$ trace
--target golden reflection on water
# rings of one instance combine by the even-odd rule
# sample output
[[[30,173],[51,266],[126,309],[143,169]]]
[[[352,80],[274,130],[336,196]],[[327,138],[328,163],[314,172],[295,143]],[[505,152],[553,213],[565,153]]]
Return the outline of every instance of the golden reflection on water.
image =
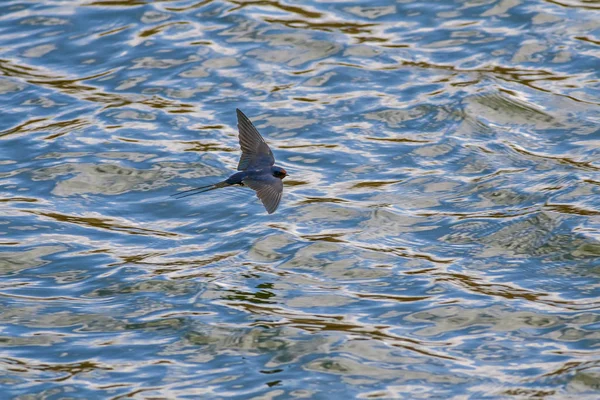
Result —
[[[592,92],[599,80],[593,69],[597,7],[586,1],[413,3],[287,3],[283,1],[105,1],[80,4],[7,9],[0,41],[0,98],[7,110],[0,132],[2,170],[0,287],[4,382],[14,396],[68,396],[78,390],[90,397],[319,397],[419,398],[435,393],[445,397],[551,398],[584,395],[598,390],[597,334],[598,224],[597,101]],[[233,109],[246,111],[290,174],[279,213],[266,217],[252,192],[237,187],[178,202],[169,198],[177,186],[193,187],[222,179],[237,166],[238,146]]]
[[[134,225],[127,225],[107,218],[89,217],[62,214],[58,213],[48,213],[36,211],[22,210],[22,212],[33,214],[53,220],[55,220],[66,223],[74,224],[86,227],[91,227],[103,230],[113,231],[135,235],[144,235],[168,237],[178,237],[181,235],[174,233],[142,228]]]

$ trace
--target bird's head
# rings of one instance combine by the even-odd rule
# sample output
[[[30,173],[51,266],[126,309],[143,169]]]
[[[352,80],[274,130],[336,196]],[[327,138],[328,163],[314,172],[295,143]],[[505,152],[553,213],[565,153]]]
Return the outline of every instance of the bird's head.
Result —
[[[286,178],[287,174],[286,170],[280,167],[272,167],[272,171],[273,175],[274,176],[280,179]]]

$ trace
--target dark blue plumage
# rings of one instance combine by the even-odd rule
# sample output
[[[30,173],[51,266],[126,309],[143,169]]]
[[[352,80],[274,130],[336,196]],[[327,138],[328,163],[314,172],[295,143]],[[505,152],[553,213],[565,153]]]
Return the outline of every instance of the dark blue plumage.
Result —
[[[242,153],[237,169],[239,171],[223,181],[215,184],[199,187],[190,190],[179,192],[173,196],[181,198],[228,186],[237,185],[247,186],[254,190],[269,214],[273,213],[277,208],[282,197],[283,185],[282,179],[288,174],[283,168],[274,166],[275,160],[270,148],[248,118],[238,109],[236,109],[238,122],[239,141]]]

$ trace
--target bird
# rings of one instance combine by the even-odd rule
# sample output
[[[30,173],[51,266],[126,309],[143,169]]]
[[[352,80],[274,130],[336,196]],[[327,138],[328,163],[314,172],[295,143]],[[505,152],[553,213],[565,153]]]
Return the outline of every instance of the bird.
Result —
[[[248,117],[240,110],[236,108],[237,118],[237,125],[239,133],[239,142],[242,153],[235,173],[225,180],[217,183],[179,192],[171,196],[178,199],[234,185],[246,186],[254,190],[264,206],[269,215],[275,212],[281,200],[283,191],[283,179],[288,175],[285,169],[274,165],[275,161],[272,151]]]

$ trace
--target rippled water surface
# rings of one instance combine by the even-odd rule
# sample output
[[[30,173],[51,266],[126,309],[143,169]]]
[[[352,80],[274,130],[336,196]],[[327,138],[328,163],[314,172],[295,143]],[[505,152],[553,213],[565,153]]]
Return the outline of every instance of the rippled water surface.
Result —
[[[102,0],[6,1],[0,2],[0,382],[3,398],[273,399],[314,398],[595,399],[600,390],[600,4],[593,0],[319,1]],[[269,216],[250,189],[230,188],[176,201],[169,194],[224,179],[236,168],[239,155],[235,108],[241,108],[254,122],[289,175],[278,212]]]

